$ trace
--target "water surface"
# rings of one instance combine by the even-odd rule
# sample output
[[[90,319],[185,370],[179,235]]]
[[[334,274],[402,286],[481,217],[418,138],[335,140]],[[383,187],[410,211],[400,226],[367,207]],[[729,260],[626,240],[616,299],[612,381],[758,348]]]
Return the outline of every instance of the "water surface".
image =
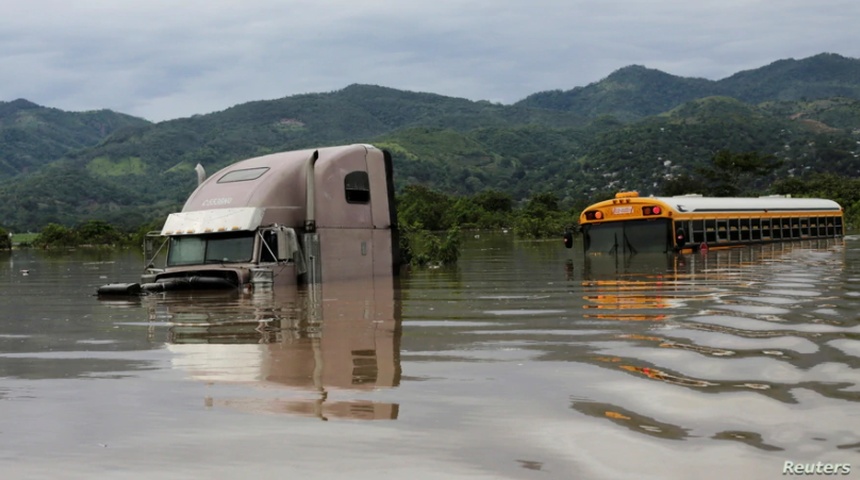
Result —
[[[0,470],[5,478],[295,478],[573,478],[594,479],[779,478],[785,461],[851,463],[853,475],[860,470],[860,411],[857,368],[860,363],[860,240],[785,243],[692,255],[589,258],[553,242],[519,242],[510,235],[468,237],[457,267],[413,271],[393,281],[360,282],[256,294],[158,294],[140,298],[101,300],[93,296],[98,284],[136,280],[143,262],[138,252],[63,252],[17,251],[0,257]]]

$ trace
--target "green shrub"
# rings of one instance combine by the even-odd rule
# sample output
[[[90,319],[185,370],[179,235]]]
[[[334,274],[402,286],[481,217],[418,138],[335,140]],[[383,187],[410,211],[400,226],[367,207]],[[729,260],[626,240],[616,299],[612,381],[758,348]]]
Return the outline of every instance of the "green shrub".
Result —
[[[11,234],[4,229],[0,227],[0,250],[8,250],[12,248],[12,243]]]
[[[460,231],[458,227],[453,227],[444,233],[433,232],[418,228],[413,225],[401,229],[400,244],[403,261],[413,266],[423,267],[430,265],[450,265],[457,262],[460,252]]]
[[[75,231],[59,224],[50,223],[42,229],[39,235],[34,241],[34,245],[44,248],[55,247],[68,247],[77,245],[77,236]]]

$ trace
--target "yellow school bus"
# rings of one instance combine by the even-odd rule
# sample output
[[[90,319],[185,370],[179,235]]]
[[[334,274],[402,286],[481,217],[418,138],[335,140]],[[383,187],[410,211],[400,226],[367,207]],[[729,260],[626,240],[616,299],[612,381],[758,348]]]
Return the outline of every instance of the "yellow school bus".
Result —
[[[620,192],[612,199],[596,203],[586,208],[579,216],[585,254],[630,254],[652,252],[687,252],[710,248],[719,248],[759,243],[843,236],[843,212],[841,206],[832,200],[778,196],[754,197],[704,197],[700,195],[688,195],[669,197],[640,197],[637,192]],[[565,246],[573,246],[566,236]]]

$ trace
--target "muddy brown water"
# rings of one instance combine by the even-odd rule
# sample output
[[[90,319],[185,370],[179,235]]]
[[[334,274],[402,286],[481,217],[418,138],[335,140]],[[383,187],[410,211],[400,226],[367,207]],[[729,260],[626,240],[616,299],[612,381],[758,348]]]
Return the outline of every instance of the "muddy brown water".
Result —
[[[852,465],[850,477],[860,473],[860,238],[765,245],[695,255],[587,258],[555,241],[520,241],[506,234],[468,234],[457,267],[412,271],[401,278],[252,294],[228,293],[158,294],[139,298],[100,300],[93,295],[99,284],[137,280],[143,262],[138,252],[79,251],[58,253],[17,251],[0,255],[0,474],[4,479],[439,478],[641,479],[782,478],[785,462]]]

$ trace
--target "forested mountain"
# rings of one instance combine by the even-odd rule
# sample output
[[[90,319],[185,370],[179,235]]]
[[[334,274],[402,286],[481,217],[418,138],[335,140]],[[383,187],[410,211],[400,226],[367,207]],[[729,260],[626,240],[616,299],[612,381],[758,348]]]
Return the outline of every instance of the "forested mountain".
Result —
[[[32,173],[40,167],[61,158],[71,150],[94,146],[119,129],[150,124],[149,121],[106,110],[78,113],[71,113],[52,108],[43,107],[22,99],[9,102],[0,102],[0,180],[10,178],[22,174]]]
[[[611,115],[622,121],[633,121],[664,112],[691,100],[711,96],[727,96],[746,102],[755,104],[767,101],[794,101],[838,97],[860,99],[860,60],[825,53],[801,60],[780,60],[761,68],[740,72],[719,81],[679,77],[641,66],[630,66],[620,69],[599,82],[565,91],[558,90],[535,93],[515,105],[577,112],[588,116]]]
[[[633,65],[617,70],[601,81],[566,91],[558,90],[536,93],[515,104],[519,106],[534,107],[554,110],[579,112],[591,117],[602,115],[609,115],[621,121],[628,122],[664,112],[690,100],[724,93],[715,82],[703,79],[677,77],[660,71],[637,65]]]
[[[857,80],[860,76],[860,62],[856,59],[847,58],[834,54],[820,54],[803,60],[786,59],[777,61],[765,67],[737,73],[716,83],[728,90],[731,96],[750,103],[758,103],[771,100],[804,100],[837,97],[860,98],[860,85]]]
[[[419,183],[449,194],[472,194],[488,189],[504,191],[521,200],[535,193],[552,191],[566,204],[622,189],[637,189],[645,193],[658,193],[662,182],[707,164],[717,151],[756,152],[777,157],[783,164],[771,177],[759,180],[761,189],[778,176],[801,175],[810,171],[829,171],[844,176],[860,176],[860,60],[825,54],[802,60],[784,60],[717,81],[683,78],[638,66],[624,67],[599,82],[572,90],[537,93],[511,106],[366,85],[352,85],[338,91],[246,103],[219,112],[153,124],[112,112],[71,113],[40,107],[22,100],[0,104],[0,133],[29,110],[40,112],[37,123],[51,126],[31,131],[27,141],[0,139],[0,158],[30,158],[30,162],[13,163],[0,187],[0,226],[15,230],[37,230],[50,221],[73,226],[87,219],[100,219],[132,228],[177,210],[195,185],[194,165],[201,162],[210,173],[239,159],[284,150],[356,142],[372,143],[393,151],[397,187]],[[82,125],[80,132],[102,132],[103,136],[72,135],[72,125]]]

